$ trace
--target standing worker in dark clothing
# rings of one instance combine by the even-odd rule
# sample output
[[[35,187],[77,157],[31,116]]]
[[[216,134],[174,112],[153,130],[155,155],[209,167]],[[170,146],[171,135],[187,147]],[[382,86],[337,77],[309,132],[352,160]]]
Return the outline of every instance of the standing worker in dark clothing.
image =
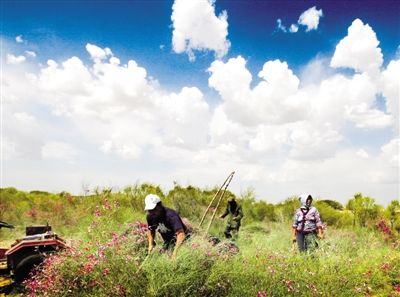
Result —
[[[174,258],[178,250],[182,243],[190,234],[190,230],[185,226],[177,212],[174,210],[163,206],[159,197],[154,194],[150,194],[145,197],[145,209],[147,212],[148,234],[148,252],[150,253],[156,245],[155,240],[155,234],[157,230],[160,234],[164,241],[164,245],[163,246],[164,250],[174,247],[173,256]]]
[[[224,218],[228,215],[229,215],[226,227],[224,233],[225,237],[228,238],[232,238],[232,235],[236,238],[238,234],[241,223],[241,219],[243,218],[243,213],[240,205],[236,202],[235,198],[230,198],[228,201],[227,206],[225,211],[220,217],[220,218]]]

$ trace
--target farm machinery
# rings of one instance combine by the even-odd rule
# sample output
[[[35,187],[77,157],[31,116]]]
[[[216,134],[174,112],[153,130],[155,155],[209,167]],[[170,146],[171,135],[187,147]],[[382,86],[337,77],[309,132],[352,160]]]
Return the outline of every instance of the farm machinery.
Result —
[[[10,292],[14,284],[19,284],[29,277],[31,270],[42,263],[46,255],[56,252],[66,247],[65,241],[52,231],[50,225],[41,225],[39,226],[26,226],[26,235],[22,239],[18,239],[12,244],[10,248],[4,248],[0,247],[0,295]],[[13,225],[0,221],[0,229],[5,228],[14,229]]]

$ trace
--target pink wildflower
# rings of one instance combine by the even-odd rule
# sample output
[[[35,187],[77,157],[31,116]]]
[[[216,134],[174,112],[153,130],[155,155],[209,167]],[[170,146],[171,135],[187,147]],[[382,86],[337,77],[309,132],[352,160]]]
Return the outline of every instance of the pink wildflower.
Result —
[[[114,287],[114,292],[115,292],[117,296],[125,296],[126,294],[126,289],[123,285],[119,284]]]
[[[381,268],[381,270],[385,272],[389,272],[391,268],[389,263],[383,263],[380,268]]]
[[[376,225],[377,229],[383,233],[384,234],[388,236],[392,236],[392,232],[390,228],[386,223],[384,220],[380,220]]]
[[[295,291],[294,284],[295,283],[291,280],[283,280],[287,287],[287,291],[290,292],[291,292]]]
[[[86,263],[83,268],[85,273],[89,273],[93,271],[94,269],[94,264],[92,263]]]
[[[104,268],[102,272],[103,276],[107,276],[110,272],[111,271],[107,268],[105,268],[105,270]]]
[[[96,206],[95,211],[94,213],[96,217],[100,217],[101,216],[101,212],[99,206]]]

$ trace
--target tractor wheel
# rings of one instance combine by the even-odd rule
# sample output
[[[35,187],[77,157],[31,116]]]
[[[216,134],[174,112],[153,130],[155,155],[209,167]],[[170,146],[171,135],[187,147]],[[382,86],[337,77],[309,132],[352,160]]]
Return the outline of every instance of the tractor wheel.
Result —
[[[32,269],[39,265],[43,262],[43,257],[39,254],[31,254],[26,256],[23,260],[19,262],[14,271],[15,278],[15,282],[17,283],[21,283],[29,277],[29,273],[33,270]]]

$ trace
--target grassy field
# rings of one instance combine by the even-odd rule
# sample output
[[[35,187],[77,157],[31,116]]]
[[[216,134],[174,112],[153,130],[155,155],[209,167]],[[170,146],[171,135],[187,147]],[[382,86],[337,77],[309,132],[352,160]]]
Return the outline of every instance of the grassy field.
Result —
[[[171,259],[169,255],[164,253],[155,253],[146,258],[145,238],[139,232],[121,239],[113,238],[106,242],[76,243],[77,249],[49,259],[42,274],[27,283],[32,296],[400,296],[400,256],[399,252],[382,242],[373,234],[346,232],[333,232],[321,243],[318,251],[309,255],[298,254],[291,249],[288,237],[284,230],[278,228],[268,233],[243,231],[237,243],[239,250],[238,254],[227,242],[213,247],[203,236],[196,236],[182,248],[176,259]]]
[[[257,220],[256,213],[251,214],[248,200],[239,200],[244,207],[245,217],[239,237],[234,243],[222,240],[218,245],[212,245],[210,235],[221,237],[225,222],[216,218],[209,235],[195,228],[209,198],[203,194],[193,200],[188,198],[186,205],[181,195],[164,197],[167,205],[179,209],[188,216],[196,233],[180,248],[177,258],[171,258],[170,253],[160,251],[161,241],[158,237],[158,247],[151,255],[147,255],[146,227],[141,202],[146,191],[135,197],[135,203],[125,194],[96,195],[82,198],[53,196],[41,193],[32,197],[15,192],[11,198],[20,207],[16,210],[20,215],[8,212],[8,219],[20,222],[15,232],[1,229],[0,236],[3,245],[9,244],[16,235],[22,236],[24,224],[41,222],[44,218],[54,223],[52,229],[66,238],[70,248],[46,259],[41,271],[25,283],[21,296],[141,296],[145,297],[204,296],[258,296],[376,296],[389,297],[400,296],[400,255],[398,234],[383,225],[369,223],[369,227],[337,226],[328,226],[325,231],[325,238],[319,242],[319,248],[311,254],[299,254],[290,241],[290,220]],[[294,205],[291,199],[285,205],[275,207],[275,213],[282,209],[290,214]],[[50,208],[44,199],[52,199]],[[191,198],[197,193],[190,189]],[[345,211],[337,212],[341,214],[350,215]],[[201,198],[205,202],[196,205]],[[59,209],[54,213],[54,207]]]
[[[146,226],[139,222],[129,225],[121,226],[110,224],[108,215],[96,219],[83,238],[70,241],[72,249],[48,259],[44,266],[44,272],[26,283],[30,296],[206,296],[386,296],[400,296],[400,253],[398,247],[394,242],[386,241],[383,235],[376,231],[361,229],[355,231],[343,230],[326,230],[326,238],[320,242],[319,250],[311,254],[300,254],[291,246],[289,236],[290,225],[256,223],[244,227],[235,243],[239,250],[230,242],[223,241],[214,247],[201,231],[182,247],[176,259],[172,259],[168,253],[163,253],[159,250],[146,257]],[[120,235],[125,228],[130,230],[124,235]]]

